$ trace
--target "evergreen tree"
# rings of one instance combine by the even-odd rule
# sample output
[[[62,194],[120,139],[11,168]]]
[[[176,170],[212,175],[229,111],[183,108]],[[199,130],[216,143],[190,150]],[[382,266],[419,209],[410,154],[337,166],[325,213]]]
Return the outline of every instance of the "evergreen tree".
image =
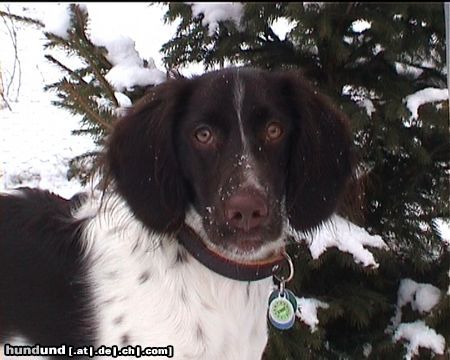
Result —
[[[358,202],[361,218],[343,210],[344,214],[372,233],[381,235],[390,247],[388,251],[374,250],[380,265],[378,269],[367,269],[357,265],[349,255],[331,249],[317,260],[313,260],[305,247],[297,252],[295,281],[291,286],[298,296],[313,296],[331,305],[319,311],[320,327],[315,333],[299,321],[291,332],[272,331],[265,357],[269,359],[306,359],[363,358],[365,353],[371,359],[400,359],[406,351],[402,343],[391,340],[396,329],[391,320],[396,313],[397,293],[402,279],[409,278],[419,283],[430,283],[441,290],[440,302],[430,312],[421,314],[408,305],[402,308],[402,322],[413,322],[419,318],[445,337],[447,357],[450,340],[449,252],[438,231],[436,219],[449,219],[449,164],[450,144],[448,138],[449,114],[447,100],[420,105],[418,117],[413,117],[404,98],[426,88],[446,88],[444,11],[442,4],[432,3],[245,3],[239,26],[231,19],[222,19],[213,32],[208,26],[206,13],[194,13],[192,5],[184,3],[168,3],[169,9],[165,17],[166,21],[180,20],[175,37],[163,46],[167,66],[175,68],[202,61],[207,68],[228,63],[242,64],[271,69],[298,69],[324,93],[331,97],[349,116],[360,161],[358,179],[364,189]],[[293,25],[283,40],[274,31],[276,21],[285,18]],[[431,350],[420,349],[420,358],[432,358]]]

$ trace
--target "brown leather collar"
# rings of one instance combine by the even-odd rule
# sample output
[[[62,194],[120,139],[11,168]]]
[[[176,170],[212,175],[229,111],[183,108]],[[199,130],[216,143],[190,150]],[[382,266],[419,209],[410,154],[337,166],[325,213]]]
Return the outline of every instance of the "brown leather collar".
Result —
[[[267,259],[243,263],[225,258],[214,252],[207,247],[197,233],[193,229],[185,224],[178,233],[178,239],[192,256],[209,269],[221,275],[235,280],[246,281],[253,281],[263,279],[272,276],[275,268],[280,266],[285,260],[281,253],[277,254],[272,257]]]

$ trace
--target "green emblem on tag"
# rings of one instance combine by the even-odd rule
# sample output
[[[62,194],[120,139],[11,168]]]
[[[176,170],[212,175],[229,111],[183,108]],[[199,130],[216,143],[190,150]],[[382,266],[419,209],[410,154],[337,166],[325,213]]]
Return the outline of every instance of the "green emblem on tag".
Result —
[[[278,322],[284,323],[290,321],[294,313],[292,304],[286,299],[284,298],[277,298],[272,302],[270,312],[273,318],[274,319]]]

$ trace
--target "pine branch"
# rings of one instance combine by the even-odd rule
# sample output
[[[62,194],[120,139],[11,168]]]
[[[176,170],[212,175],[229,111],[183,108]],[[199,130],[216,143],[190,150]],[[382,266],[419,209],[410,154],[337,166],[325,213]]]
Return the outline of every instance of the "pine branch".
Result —
[[[92,50],[92,53],[96,55],[101,62],[104,68],[111,68],[112,65],[101,52],[97,52],[98,47],[92,43],[86,34],[84,30],[87,25],[84,17],[83,16],[83,12],[77,4],[72,6],[74,12],[76,16],[76,24],[82,25],[77,33],[82,41],[82,42],[86,43],[88,47]]]
[[[45,33],[48,38],[56,43],[64,44],[66,46],[71,49],[75,49],[78,53],[80,57],[87,61],[90,68],[94,74],[96,78],[102,85],[107,95],[116,107],[120,107],[116,98],[115,99],[114,91],[111,86],[108,82],[100,72],[97,66],[92,58],[90,51],[85,50],[80,44],[72,40],[68,41],[54,34],[50,33]],[[92,48],[96,48],[91,42]]]
[[[60,67],[64,70],[69,74],[80,81],[82,84],[87,86],[88,85],[81,76],[74,71],[69,68],[63,64],[59,61],[54,58],[53,56],[49,55],[45,55],[45,58],[49,61],[55,64]]]
[[[48,32],[44,31],[44,34],[49,41],[48,43],[44,44],[44,49],[58,47],[63,47],[65,51],[67,51],[70,55],[70,53],[74,53],[78,56],[80,56],[77,52],[73,42],[68,39],[65,39],[53,33]]]
[[[92,70],[97,80],[102,84],[105,91],[107,95],[116,107],[119,107],[119,104],[114,94],[114,91],[109,83],[99,71],[96,65],[91,57],[91,54],[80,47],[79,50],[82,54],[84,59],[86,59],[91,67]]]
[[[75,33],[71,32],[69,40],[63,38],[52,33],[45,33],[46,37],[50,40],[54,42],[54,45],[63,45],[70,49],[75,50],[81,58],[83,58],[87,62],[95,76],[102,86],[107,96],[112,102],[114,106],[119,107],[119,104],[114,94],[114,91],[111,86],[98,69],[98,67],[93,58],[93,54],[97,48],[87,37],[84,30],[85,24],[84,18],[78,6],[75,6],[73,10],[76,16],[76,24],[80,25],[81,29]],[[101,59],[106,68],[110,68],[113,66],[101,54]],[[83,41],[89,49],[85,49],[82,45]],[[78,36],[79,40],[75,37]]]
[[[109,133],[112,129],[112,125],[106,122],[100,115],[93,111],[76,89],[69,81],[65,81],[62,87],[76,103],[82,107],[83,111],[105,130]]]
[[[85,50],[82,46],[77,46],[83,57],[87,60],[91,67],[96,77],[100,82],[103,86],[105,90],[107,95],[116,107],[119,107],[119,104],[114,94],[114,91],[109,83],[100,72],[92,57],[94,51],[90,52]],[[81,28],[79,32],[80,39],[88,45],[91,50],[96,48],[88,38],[84,30],[86,25],[85,24],[85,19],[83,15],[82,11],[79,6],[75,5],[72,8],[75,14],[77,20],[76,23],[81,25]],[[113,66],[101,55],[101,59],[104,61],[106,60],[106,67],[110,68]]]
[[[11,19],[29,24],[35,25],[43,29],[44,25],[41,21],[31,18],[24,16],[17,15],[13,14],[0,10],[0,16],[5,17],[11,18]]]

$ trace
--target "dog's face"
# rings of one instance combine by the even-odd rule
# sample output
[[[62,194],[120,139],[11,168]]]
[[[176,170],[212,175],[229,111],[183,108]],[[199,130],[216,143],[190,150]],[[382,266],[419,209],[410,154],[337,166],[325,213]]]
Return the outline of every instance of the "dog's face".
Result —
[[[262,258],[283,243],[287,223],[296,230],[305,231],[317,226],[333,212],[342,189],[351,172],[350,137],[344,116],[332,108],[324,98],[318,95],[295,73],[271,73],[259,70],[242,68],[217,71],[190,80],[184,79],[168,82],[156,88],[126,117],[119,122],[109,142],[108,157],[111,171],[119,190],[128,202],[135,215],[151,229],[166,232],[175,232],[186,219],[186,214],[191,213],[187,220],[189,224],[202,234],[205,242],[226,257],[245,259]]]
[[[237,72],[213,73],[196,80],[183,118],[178,125],[175,140],[177,155],[189,193],[189,199],[195,210],[201,217],[208,240],[220,250],[234,255],[245,254],[256,256],[260,250],[267,250],[271,248],[270,244],[281,238],[283,219],[283,202],[285,191],[290,140],[293,124],[288,109],[272,101],[279,96],[266,78],[247,71]]]

